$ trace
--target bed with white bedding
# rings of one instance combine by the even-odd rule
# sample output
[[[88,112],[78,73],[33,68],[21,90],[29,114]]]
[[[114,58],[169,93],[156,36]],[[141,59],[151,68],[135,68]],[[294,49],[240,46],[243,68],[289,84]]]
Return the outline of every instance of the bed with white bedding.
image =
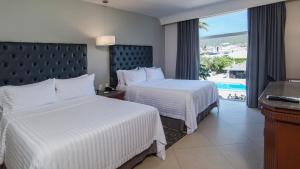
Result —
[[[197,116],[202,112],[212,105],[218,105],[219,100],[217,87],[214,82],[207,81],[203,80],[186,80],[164,79],[157,80],[145,81],[131,85],[123,86],[118,86],[118,90],[125,90],[126,92],[125,98],[130,101],[150,105],[159,109],[160,115],[171,118],[183,120],[187,128],[187,133],[190,134],[197,129]]]
[[[107,98],[99,96],[88,96],[61,101],[55,103],[17,111],[12,113],[6,114],[1,118],[0,127],[1,134],[0,161],[3,165],[3,161],[8,169],[97,169],[112,169],[120,167],[124,163],[145,150],[156,140],[157,146],[157,155],[164,160],[165,156],[165,148],[166,142],[158,110],[150,106]]]
[[[199,121],[205,117],[213,107],[218,105],[218,91],[216,85],[212,82],[197,80],[179,80],[165,79],[163,72],[163,69],[153,67],[153,51],[152,46],[118,45],[114,45],[109,47],[110,55],[110,87],[116,87],[120,90],[126,90],[126,96],[127,100],[150,105],[156,107],[160,112],[163,125],[172,129],[177,129],[186,131],[190,134],[197,129],[197,121]]]
[[[164,160],[165,156],[165,147],[166,142],[158,110],[154,107],[96,96],[94,86],[94,75],[87,75],[87,44],[47,43],[15,42],[0,42],[0,64],[0,85],[0,168],[15,169],[88,169],[131,168],[144,159],[146,155],[155,153]]]

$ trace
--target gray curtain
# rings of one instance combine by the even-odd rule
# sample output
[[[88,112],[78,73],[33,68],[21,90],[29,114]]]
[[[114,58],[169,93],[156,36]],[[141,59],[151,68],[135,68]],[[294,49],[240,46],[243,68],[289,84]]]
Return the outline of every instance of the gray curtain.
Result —
[[[280,81],[286,79],[285,54],[284,37],[285,33],[286,11],[285,2],[280,2],[278,3],[272,4],[248,9],[248,47],[247,62],[246,73],[247,95],[247,106],[253,108],[258,107],[258,99],[261,94],[267,85],[271,81]]]
[[[199,19],[194,19],[192,20],[184,21],[178,23],[178,41],[177,52],[176,73],[176,77],[177,79],[181,79],[198,80],[199,78],[199,24]]]

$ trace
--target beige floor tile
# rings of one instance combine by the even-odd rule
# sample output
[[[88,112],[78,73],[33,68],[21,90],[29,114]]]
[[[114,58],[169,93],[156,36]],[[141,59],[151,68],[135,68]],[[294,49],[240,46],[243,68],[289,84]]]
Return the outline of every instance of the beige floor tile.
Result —
[[[262,138],[264,137],[263,133],[264,129],[264,124],[240,124],[238,125],[232,125],[232,127],[237,128],[235,129],[242,131],[240,132],[244,132],[250,139],[255,139]]]
[[[219,152],[217,148],[213,147],[201,147],[203,148],[183,149],[179,150],[175,150],[176,157],[178,161],[181,168],[184,169],[234,169],[233,167],[227,159]]]
[[[190,148],[195,148],[199,147],[212,146],[214,145],[212,141],[211,141],[205,136],[199,133],[195,133],[186,136],[180,140],[171,147],[169,147],[173,150],[175,149]]]
[[[204,129],[205,128],[211,128],[222,127],[226,127],[230,126],[230,124],[222,120],[218,117],[217,113],[212,113],[210,114],[203,120],[199,123],[198,128]]]
[[[247,143],[251,142],[251,141],[247,136],[247,134],[240,130],[234,127],[218,127],[220,128],[215,128],[199,129],[197,132],[204,135],[216,145],[226,145],[230,144]]]
[[[262,149],[264,148],[264,137],[260,138],[250,138],[251,140],[252,141]]]
[[[248,109],[245,103],[241,102],[236,102],[221,100],[220,103],[220,111],[218,115],[216,109],[198,125],[198,129],[194,134],[186,136],[168,149],[167,158],[164,162],[158,158],[153,156],[148,158],[136,168],[141,169],[221,169],[263,169],[263,157],[264,139],[263,135],[264,123],[264,119],[258,109]]]
[[[243,102],[222,101],[221,101],[220,110],[220,119],[230,124],[263,124],[264,122],[264,117],[263,117],[258,109],[251,109],[247,108],[245,103]]]
[[[240,169],[255,169],[260,168],[262,167],[263,159],[263,149],[255,144],[253,143],[251,144],[239,144],[223,146],[218,148],[223,154],[224,155],[226,159],[228,159],[235,168]]]
[[[161,160],[161,159],[155,156],[151,156],[144,160],[144,162],[134,168],[137,169],[180,169],[179,165],[176,159],[175,153],[171,150],[169,150],[168,149],[166,158],[165,160]]]

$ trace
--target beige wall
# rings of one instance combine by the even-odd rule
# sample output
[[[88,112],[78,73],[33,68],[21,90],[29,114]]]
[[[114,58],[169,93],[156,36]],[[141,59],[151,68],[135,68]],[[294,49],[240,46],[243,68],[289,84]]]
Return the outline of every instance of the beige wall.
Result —
[[[45,42],[83,43],[88,43],[88,72],[96,72],[96,84],[101,83],[105,83],[109,81],[109,60],[107,47],[95,48],[95,37],[101,35],[116,35],[117,44],[152,45],[154,49],[154,63],[157,67],[163,65],[164,59],[162,56],[163,52],[163,44],[162,40],[163,32],[158,19],[146,16],[118,10],[84,2],[80,0],[0,0],[0,41],[6,41]]]
[[[164,60],[165,66],[164,65],[165,70],[165,74],[167,78],[175,78],[176,69],[177,51],[177,24],[175,23],[176,24],[172,24],[166,25],[164,27],[165,37],[164,41],[165,45],[165,52],[164,50],[165,58],[165,62]]]
[[[300,79],[300,2],[299,0],[297,1],[291,1],[286,3],[287,8],[287,12],[286,33],[286,60],[287,74],[287,78],[291,79],[295,78],[296,79]]]

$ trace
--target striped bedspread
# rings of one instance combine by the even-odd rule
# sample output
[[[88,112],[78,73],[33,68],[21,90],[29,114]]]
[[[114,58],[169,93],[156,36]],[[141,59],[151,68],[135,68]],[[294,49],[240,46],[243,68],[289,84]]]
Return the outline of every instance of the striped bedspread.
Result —
[[[126,90],[126,100],[153,106],[157,108],[162,116],[164,116],[182,120],[185,121],[185,125],[187,126],[187,133],[190,134],[194,132],[197,128],[197,117],[199,113],[203,111],[207,108],[212,104],[219,101],[218,90],[214,82],[207,81],[203,80],[185,80],[165,79],[160,80],[156,80],[143,82],[122,88],[124,90]]]
[[[164,160],[165,156],[165,148],[166,142],[159,114],[156,108],[135,103],[106,98],[99,96],[95,96],[69,100],[45,106],[4,115],[1,120],[1,146],[0,163],[4,162],[8,169],[113,169],[120,166],[133,157],[146,149],[156,140],[157,142],[157,155]]]

